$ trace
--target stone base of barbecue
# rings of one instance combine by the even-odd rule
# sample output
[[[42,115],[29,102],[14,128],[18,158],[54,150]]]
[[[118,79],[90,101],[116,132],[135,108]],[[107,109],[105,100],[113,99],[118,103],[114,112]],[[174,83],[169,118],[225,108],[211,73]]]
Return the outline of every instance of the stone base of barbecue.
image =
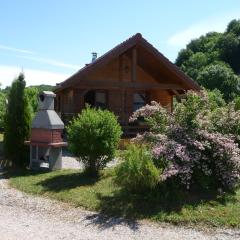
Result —
[[[35,145],[30,145],[30,169],[35,170],[46,169],[47,167],[50,171],[54,170],[58,170],[62,168],[62,149],[61,147],[51,146],[51,144],[45,145],[37,145],[33,144]],[[64,143],[61,144],[64,145]]]
[[[62,148],[52,148],[51,150],[51,154],[49,158],[49,169],[52,170],[57,170],[62,169]]]

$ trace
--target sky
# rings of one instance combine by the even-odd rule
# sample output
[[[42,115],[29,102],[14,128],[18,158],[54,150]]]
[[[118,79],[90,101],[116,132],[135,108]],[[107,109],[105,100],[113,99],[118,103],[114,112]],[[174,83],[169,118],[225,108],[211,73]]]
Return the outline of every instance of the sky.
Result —
[[[91,52],[97,52],[99,56],[138,32],[174,63],[180,49],[184,48],[189,41],[211,31],[223,32],[231,19],[240,19],[240,0],[203,0],[199,1],[185,0],[117,0],[43,0],[39,1],[29,0],[1,0],[0,5],[0,82],[3,87],[10,85],[12,81],[22,70],[25,74],[27,85],[46,84],[54,85],[64,80],[91,61]]]

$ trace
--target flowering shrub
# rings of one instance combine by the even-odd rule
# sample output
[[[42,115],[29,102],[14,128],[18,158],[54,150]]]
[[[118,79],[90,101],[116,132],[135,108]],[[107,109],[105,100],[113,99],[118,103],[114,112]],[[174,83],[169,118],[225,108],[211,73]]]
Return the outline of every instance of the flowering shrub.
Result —
[[[147,105],[134,113],[132,119],[141,115],[150,123],[151,131],[142,135],[136,137],[135,141],[147,143],[150,147],[154,162],[156,166],[160,166],[163,170],[161,177],[161,181],[172,180],[177,180],[178,183],[188,189],[196,186],[205,189],[216,189],[221,188],[227,190],[232,190],[239,184],[240,176],[240,150],[234,136],[239,134],[240,118],[239,114],[230,103],[227,107],[217,108],[212,108],[207,93],[203,92],[199,95],[193,92],[189,92],[185,100],[178,104],[172,113],[168,113],[158,104],[154,102],[151,105]]]
[[[157,132],[165,132],[167,129],[169,125],[170,118],[168,113],[166,109],[164,108],[158,103],[152,100],[151,105],[148,104],[134,112],[129,121],[132,122],[136,121],[138,118],[143,117],[144,117],[145,121],[151,126],[152,131]]]
[[[209,120],[211,124],[212,131],[219,132],[223,134],[233,135],[235,138],[236,142],[240,143],[240,110],[235,110],[235,105],[234,103],[230,103],[225,107],[217,108],[217,109],[211,112],[209,116]]]
[[[186,134],[186,132],[179,128],[177,129],[172,129],[168,136],[164,135],[158,135],[156,143],[152,147],[152,153],[154,158],[164,163],[165,168],[161,176],[163,181],[173,177],[177,177],[182,185],[183,185],[188,189],[192,186],[197,186],[203,189],[216,188],[231,189],[235,187],[238,182],[240,175],[240,151],[237,145],[233,140],[218,133],[210,133],[201,129],[192,134]]]

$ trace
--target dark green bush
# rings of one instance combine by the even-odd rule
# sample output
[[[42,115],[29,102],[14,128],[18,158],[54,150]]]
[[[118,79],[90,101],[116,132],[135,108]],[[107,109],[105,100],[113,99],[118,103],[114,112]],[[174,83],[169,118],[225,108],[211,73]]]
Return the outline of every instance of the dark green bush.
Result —
[[[128,191],[139,192],[154,188],[158,183],[160,174],[160,170],[156,168],[153,162],[151,154],[147,150],[144,146],[139,147],[134,145],[130,145],[129,147],[123,155],[123,161],[120,165],[116,167],[116,172],[115,182],[119,185],[123,187]]]
[[[67,129],[68,133],[68,139],[70,150],[79,157],[80,161],[82,161],[85,167],[86,172],[92,175],[97,175],[100,169],[104,168],[108,162],[112,160],[119,142],[122,131],[120,126],[115,115],[112,113],[106,110],[95,109],[87,107],[87,108],[83,110],[81,114],[71,122]]]
[[[26,83],[24,79],[24,74],[20,73],[17,79],[14,80],[11,86],[8,96],[8,102],[5,116],[4,121],[4,127],[5,131],[4,138],[4,151],[7,159],[11,161],[13,166],[18,167],[24,167],[28,165],[29,158],[28,155],[28,147],[24,143],[25,140],[28,140],[29,136],[30,128],[30,123],[31,119],[29,103],[24,91]]]

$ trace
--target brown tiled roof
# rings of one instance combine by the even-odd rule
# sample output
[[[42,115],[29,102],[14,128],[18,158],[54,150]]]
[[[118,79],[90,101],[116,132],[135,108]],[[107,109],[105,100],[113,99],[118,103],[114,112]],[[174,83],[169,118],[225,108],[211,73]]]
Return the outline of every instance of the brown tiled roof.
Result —
[[[195,82],[178,68],[177,66],[170,61],[145,39],[144,39],[140,33],[137,33],[128,39],[107,52],[105,54],[98,58],[93,62],[87,65],[58,85],[58,87],[56,91],[66,88],[70,86],[78,79],[82,76],[92,71],[98,67],[102,66],[107,63],[111,60],[120,55],[129,49],[138,44],[144,47],[149,51],[168,69],[172,72],[174,72],[179,78],[181,80],[190,88],[196,90],[200,90],[200,89],[199,85]]]

